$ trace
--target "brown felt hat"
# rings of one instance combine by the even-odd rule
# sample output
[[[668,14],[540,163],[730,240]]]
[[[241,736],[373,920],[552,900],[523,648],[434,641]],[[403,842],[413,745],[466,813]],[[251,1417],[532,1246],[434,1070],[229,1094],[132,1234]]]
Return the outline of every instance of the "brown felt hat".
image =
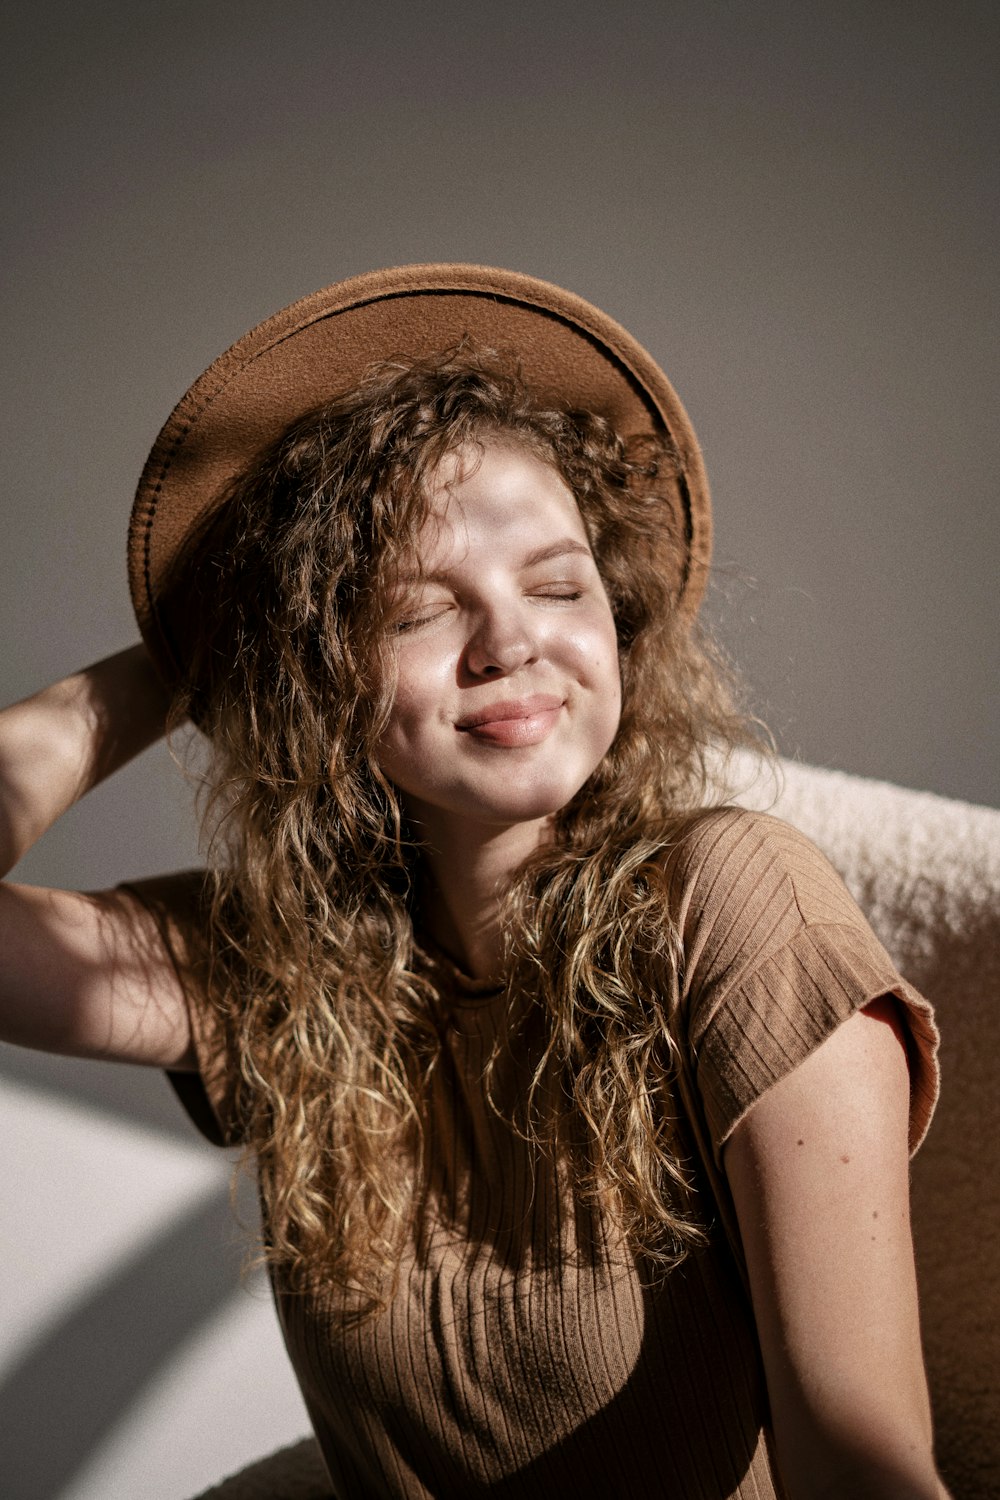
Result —
[[[427,264],[381,270],[340,282],[299,300],[256,327],[220,356],[183,396],[160,433],[143,470],[132,511],[128,548],[131,595],[144,640],[166,680],[175,681],[185,660],[183,558],[236,475],[300,416],[356,385],[372,363],[401,356],[420,358],[443,352],[467,336],[515,357],[528,385],[545,403],[564,409],[585,409],[604,415],[623,436],[668,430],[680,454],[681,472],[669,498],[677,513],[667,519],[674,534],[686,541],[678,607],[692,617],[704,591],[711,541],[709,489],[697,441],[686,413],[661,368],[626,330],[580,297],[526,275],[477,265]]]

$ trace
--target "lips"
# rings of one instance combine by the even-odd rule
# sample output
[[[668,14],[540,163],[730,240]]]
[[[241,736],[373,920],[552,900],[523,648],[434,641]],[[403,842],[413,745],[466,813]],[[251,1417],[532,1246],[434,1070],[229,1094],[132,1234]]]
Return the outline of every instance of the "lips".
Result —
[[[548,735],[563,705],[563,699],[554,695],[537,694],[522,698],[502,700],[481,707],[464,716],[455,724],[458,730],[478,740],[505,746],[520,746],[538,743]]]

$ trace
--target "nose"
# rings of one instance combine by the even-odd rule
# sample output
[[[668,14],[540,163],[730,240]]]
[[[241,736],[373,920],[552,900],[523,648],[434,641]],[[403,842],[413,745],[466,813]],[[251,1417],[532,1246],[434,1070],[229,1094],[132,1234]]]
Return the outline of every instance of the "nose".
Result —
[[[484,610],[469,640],[466,651],[466,664],[469,671],[476,676],[493,677],[509,675],[534,660],[537,652],[537,646],[533,632],[523,610],[511,605]]]

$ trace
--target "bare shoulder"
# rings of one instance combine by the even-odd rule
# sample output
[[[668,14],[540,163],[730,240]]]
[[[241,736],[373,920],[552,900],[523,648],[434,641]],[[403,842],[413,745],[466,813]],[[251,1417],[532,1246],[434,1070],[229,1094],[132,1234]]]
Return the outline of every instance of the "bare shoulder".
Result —
[[[11,1043],[65,1054],[179,1068],[193,1065],[188,1000],[199,928],[203,925],[199,903],[203,880],[199,872],[187,872],[112,890],[82,892],[3,883],[0,892],[0,1037]]]

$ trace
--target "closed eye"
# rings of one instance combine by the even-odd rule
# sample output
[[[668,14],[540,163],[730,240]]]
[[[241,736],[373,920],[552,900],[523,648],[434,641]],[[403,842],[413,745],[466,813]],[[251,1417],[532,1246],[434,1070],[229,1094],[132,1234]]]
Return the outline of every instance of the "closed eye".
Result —
[[[451,601],[440,601],[421,606],[403,614],[391,623],[390,630],[395,634],[410,633],[443,617],[452,607]],[[568,582],[564,584],[558,583],[529,589],[528,597],[559,602],[576,602],[582,598],[586,590],[579,585]]]
[[[419,612],[405,615],[393,621],[391,627],[393,633],[399,634],[413,631],[443,616],[448,610],[450,606],[444,603],[432,606],[428,606]]]
[[[533,591],[533,597],[571,601],[579,600],[583,594],[583,590],[579,588],[557,586]]]

